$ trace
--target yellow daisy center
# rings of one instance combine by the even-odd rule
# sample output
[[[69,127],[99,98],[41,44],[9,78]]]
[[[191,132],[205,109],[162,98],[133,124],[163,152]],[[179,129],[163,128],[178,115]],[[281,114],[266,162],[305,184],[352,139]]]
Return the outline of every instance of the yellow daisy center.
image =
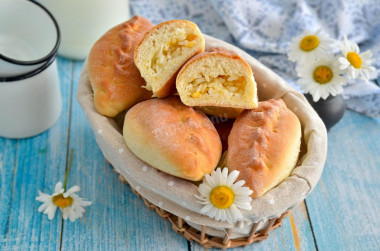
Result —
[[[313,73],[313,77],[316,82],[320,84],[325,84],[329,82],[330,82],[333,77],[333,72],[330,67],[323,65],[316,67]]]
[[[310,51],[316,48],[319,44],[319,40],[317,36],[313,35],[308,35],[303,38],[300,43],[300,48],[304,51]]]
[[[55,205],[61,208],[64,208],[69,206],[72,205],[74,199],[69,196],[65,198],[63,195],[64,194],[59,194],[55,196],[53,196],[52,200]]]
[[[355,52],[349,52],[347,55],[347,59],[354,68],[360,68],[362,64],[362,60],[360,56]]]
[[[218,208],[221,209],[229,208],[232,204],[234,200],[234,194],[231,188],[226,186],[217,186],[211,191],[210,196],[210,200],[213,205]]]

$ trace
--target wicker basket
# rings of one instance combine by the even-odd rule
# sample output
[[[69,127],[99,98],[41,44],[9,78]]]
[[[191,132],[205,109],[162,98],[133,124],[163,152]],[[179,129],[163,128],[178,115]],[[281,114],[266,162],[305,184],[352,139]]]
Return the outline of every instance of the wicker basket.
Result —
[[[247,237],[234,239],[230,239],[229,236],[232,230],[228,228],[223,238],[211,236],[206,234],[207,226],[203,226],[201,232],[190,226],[181,218],[166,211],[150,202],[146,199],[134,189],[131,187],[132,192],[143,200],[144,204],[150,209],[156,212],[159,216],[168,221],[172,224],[172,229],[177,233],[181,235],[185,238],[190,241],[196,241],[201,245],[206,248],[219,248],[223,249],[239,247],[248,245],[254,242],[258,242],[267,239],[269,236],[269,232],[281,226],[284,219],[288,214],[289,212],[283,213],[280,217],[271,219],[268,221],[266,226],[259,231],[257,231],[260,224],[258,223],[253,224],[250,233]],[[123,176],[119,174],[119,180],[125,184],[129,185]],[[119,173],[115,170],[114,170],[117,174]]]
[[[277,186],[259,198],[252,200],[252,210],[243,212],[243,220],[234,224],[214,220],[205,215],[200,214],[200,205],[193,196],[197,193],[197,186],[189,182],[158,171],[137,158],[127,147],[121,133],[121,127],[117,120],[104,117],[97,112],[94,106],[92,89],[88,77],[85,62],[79,83],[77,98],[94,132],[96,140],[105,157],[120,175],[120,179],[124,182],[128,182],[132,189],[144,202],[148,207],[155,210],[159,215],[172,223],[173,229],[187,239],[196,241],[205,247],[228,248],[248,245],[253,242],[262,240],[267,238],[271,230],[279,227],[289,211],[303,201],[316,185],[322,173],[327,151],[327,134],[324,124],[304,97],[293,89],[282,79],[262,64],[240,49],[229,44],[205,35],[206,48],[221,47],[237,52],[252,67],[258,87],[259,99],[282,98],[290,109],[297,115],[301,122],[303,138],[299,163],[290,176]]]

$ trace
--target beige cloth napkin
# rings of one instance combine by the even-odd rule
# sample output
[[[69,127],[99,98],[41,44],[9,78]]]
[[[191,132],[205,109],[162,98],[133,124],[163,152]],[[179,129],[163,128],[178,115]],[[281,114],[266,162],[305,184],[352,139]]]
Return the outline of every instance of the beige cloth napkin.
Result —
[[[258,87],[259,100],[275,99],[282,98],[288,106],[300,119],[303,131],[303,145],[299,164],[287,179],[261,197],[252,201],[252,210],[243,212],[244,219],[234,224],[229,224],[225,222],[217,221],[199,213],[201,208],[194,195],[198,193],[197,186],[187,181],[159,171],[140,160],[127,147],[121,133],[121,129],[113,119],[102,116],[95,109],[93,101],[93,94],[87,71],[87,62],[85,63],[80,77],[77,98],[94,132],[97,142],[105,157],[122,176],[127,180],[130,185],[149,201],[165,210],[182,218],[192,226],[198,229],[203,225],[209,226],[207,233],[216,236],[224,236],[225,229],[229,228],[233,229],[230,239],[248,235],[253,223],[261,221],[263,226],[268,219],[279,217],[283,213],[297,206],[315,187],[322,173],[327,153],[327,134],[324,124],[302,94],[295,91],[281,78],[248,54],[236,47],[220,40],[204,35],[206,42],[206,50],[215,47],[220,47],[237,52],[252,68]]]

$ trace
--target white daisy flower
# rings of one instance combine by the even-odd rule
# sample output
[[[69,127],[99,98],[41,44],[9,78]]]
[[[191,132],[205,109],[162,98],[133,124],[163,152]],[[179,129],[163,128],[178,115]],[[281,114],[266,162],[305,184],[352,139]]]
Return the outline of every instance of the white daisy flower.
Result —
[[[224,168],[222,172],[220,167],[212,172],[211,175],[207,174],[204,179],[202,184],[199,187],[200,196],[195,196],[201,201],[197,201],[204,205],[201,210],[201,213],[207,215],[211,218],[215,218],[217,220],[226,221],[230,223],[235,222],[243,217],[239,209],[252,210],[251,203],[252,199],[250,196],[253,192],[247,187],[242,187],[246,181],[242,180],[235,182],[240,172],[235,170],[228,174],[228,168]]]
[[[293,39],[290,45],[290,51],[288,55],[289,60],[293,62],[310,63],[318,58],[328,56],[329,52],[333,47],[335,42],[330,38],[328,34],[325,33],[324,34],[321,29],[315,32],[306,31],[301,34]]]
[[[342,86],[347,83],[347,79],[341,76],[342,72],[337,65],[335,57],[330,56],[328,57],[322,58],[314,62],[302,65],[297,67],[297,73],[300,78],[296,83],[301,85],[301,89],[308,93],[312,95],[314,103],[316,102],[321,98],[326,99],[330,95],[335,96],[343,92]]]
[[[86,201],[81,198],[74,193],[81,191],[79,186],[74,186],[65,192],[63,188],[62,182],[58,182],[55,187],[53,195],[46,194],[39,191],[39,196],[35,199],[43,203],[38,209],[38,211],[48,215],[48,219],[52,220],[58,207],[61,211],[65,221],[68,217],[72,222],[78,218],[82,217],[84,211],[84,207],[91,205],[91,201]]]
[[[346,71],[350,79],[360,78],[366,81],[368,81],[370,77],[371,72],[375,71],[375,68],[371,64],[373,63],[372,54],[370,50],[360,54],[360,50],[357,44],[347,39],[347,36],[344,36],[344,40],[339,45],[343,54],[338,59],[340,64],[339,68]]]

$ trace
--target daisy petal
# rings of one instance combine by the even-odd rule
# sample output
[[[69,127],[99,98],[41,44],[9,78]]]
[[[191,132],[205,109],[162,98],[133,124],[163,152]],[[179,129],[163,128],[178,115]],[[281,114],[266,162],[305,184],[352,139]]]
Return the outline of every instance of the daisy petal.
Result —
[[[35,198],[37,199],[35,200],[42,202],[46,202],[52,199],[50,198],[53,197],[49,195],[41,192],[39,191],[38,190],[39,196]]]
[[[229,174],[229,175],[227,179],[226,185],[229,186],[231,186],[236,180],[239,175],[240,172],[236,170],[235,170],[233,171]]]
[[[203,214],[204,214],[210,211],[213,206],[212,204],[208,204],[202,208],[200,212]]]
[[[47,213],[48,215],[48,219],[51,220],[54,218],[57,207],[53,205],[49,205],[47,209],[46,209],[44,213]]]
[[[48,203],[44,203],[38,208],[38,212],[41,212],[47,209],[49,205]]]
[[[58,194],[62,192],[63,189],[62,188],[63,184],[62,186],[62,182],[58,182],[55,187],[54,189],[54,193]]]
[[[371,51],[369,50],[366,51],[360,54],[360,56],[364,61],[370,59],[373,55]]]
[[[221,210],[217,210],[216,215],[215,213],[215,218],[218,222],[221,218]]]
[[[69,196],[69,195],[80,191],[82,189],[78,186],[76,185],[72,187],[64,193],[64,196],[65,198]]]
[[[217,208],[213,207],[208,211],[208,214],[210,218],[214,218],[216,214],[217,210]]]

